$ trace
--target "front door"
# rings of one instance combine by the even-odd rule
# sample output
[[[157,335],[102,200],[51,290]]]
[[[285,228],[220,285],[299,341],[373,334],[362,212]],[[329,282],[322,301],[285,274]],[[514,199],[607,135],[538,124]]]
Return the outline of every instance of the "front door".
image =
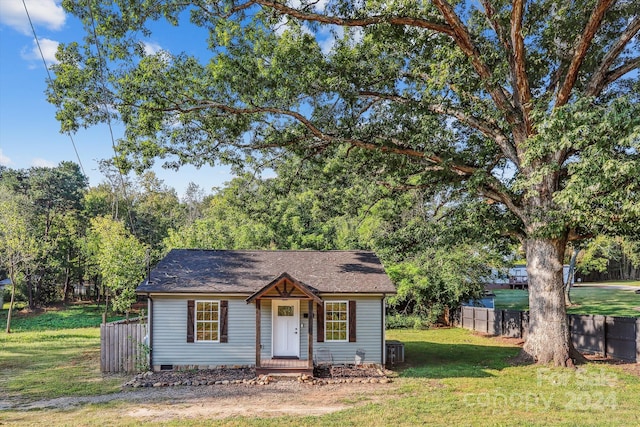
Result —
[[[300,342],[299,333],[300,326],[299,315],[299,300],[273,300],[272,340],[274,357],[299,357]]]

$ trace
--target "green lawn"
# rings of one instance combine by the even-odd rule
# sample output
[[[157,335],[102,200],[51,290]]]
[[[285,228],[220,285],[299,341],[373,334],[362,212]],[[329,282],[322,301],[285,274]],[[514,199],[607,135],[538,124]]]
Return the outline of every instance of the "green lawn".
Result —
[[[74,305],[64,309],[52,309],[36,314],[26,314],[16,311],[12,320],[12,334],[5,334],[7,310],[0,311],[0,389],[6,393],[7,397],[31,400],[64,396],[87,395],[113,392],[119,389],[121,379],[103,380],[100,373],[99,326],[101,322],[101,309],[93,305]],[[110,322],[117,317],[109,317]]]
[[[568,308],[568,312],[572,314],[589,314],[628,317],[640,317],[640,294],[636,294],[633,290],[608,289],[589,287],[588,283],[574,287],[571,291],[571,298],[574,306]],[[507,309],[524,310],[528,310],[528,291],[524,290],[512,290],[500,289],[494,291],[496,297],[495,302],[496,308]],[[620,282],[619,284],[629,285],[627,283]],[[613,286],[613,283],[608,283]]]
[[[191,418],[156,418],[148,421],[160,425],[246,425],[269,426],[330,425],[334,426],[431,425],[439,426],[466,425],[559,425],[563,426],[586,425],[637,425],[640,421],[636,400],[640,393],[640,377],[625,373],[620,366],[590,363],[574,370],[532,365],[528,366],[512,366],[510,358],[518,353],[519,348],[503,340],[475,335],[465,329],[446,329],[388,331],[388,338],[405,342],[406,363],[398,367],[392,388],[378,403],[366,403],[371,395],[378,393],[375,386],[347,405],[351,408],[318,417],[284,416],[269,418],[244,417],[221,420],[206,419],[196,414]],[[83,328],[52,331],[27,331],[10,335],[0,334],[0,388],[14,397],[19,396],[30,400],[35,398],[106,393],[116,390],[123,379],[103,378],[98,371],[98,328]],[[146,421],[129,415],[144,404],[124,401],[115,401],[110,403],[83,405],[66,410],[52,409],[24,411],[0,411],[0,424],[45,425],[140,425]],[[283,395],[285,402],[296,397]],[[318,393],[328,393],[322,388],[318,388]]]
[[[640,287],[640,280],[624,280],[622,281],[615,281],[599,282],[598,285],[616,286],[619,285],[627,286]],[[593,284],[588,282],[584,282],[580,284],[578,284],[578,286],[583,285],[587,286]]]
[[[42,331],[79,328],[98,327],[102,321],[102,313],[105,307],[94,304],[75,304],[64,307],[59,307],[47,308],[34,313],[26,313],[20,310],[25,307],[25,303],[19,303],[16,310],[14,310],[12,318],[11,327],[12,332]],[[6,328],[7,312],[9,303],[5,303],[4,310],[0,310],[0,330],[4,331]],[[110,313],[106,321],[120,320],[123,316],[117,316]]]

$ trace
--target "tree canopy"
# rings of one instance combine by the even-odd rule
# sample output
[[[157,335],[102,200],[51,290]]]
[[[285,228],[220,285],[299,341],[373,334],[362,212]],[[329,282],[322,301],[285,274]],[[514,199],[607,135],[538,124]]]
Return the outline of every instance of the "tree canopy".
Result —
[[[540,362],[567,365],[575,355],[570,342],[562,289],[562,261],[567,241],[596,233],[638,234],[640,214],[640,81],[638,77],[640,13],[634,0],[583,0],[569,3],[552,0],[409,1],[389,2],[236,0],[187,2],[127,0],[63,1],[65,8],[85,21],[86,37],[83,44],[61,45],[48,98],[59,107],[57,115],[65,132],[113,119],[121,119],[127,129],[119,144],[119,166],[146,168],[157,158],[164,158],[169,166],[222,162],[263,164],[286,149],[302,155],[320,157],[338,147],[348,147],[347,154],[358,160],[362,174],[393,188],[437,188],[490,203],[490,226],[521,240],[526,254],[530,284],[531,323],[525,353]],[[208,56],[197,56],[188,49],[147,54],[142,45],[160,20],[178,28],[201,27]]]

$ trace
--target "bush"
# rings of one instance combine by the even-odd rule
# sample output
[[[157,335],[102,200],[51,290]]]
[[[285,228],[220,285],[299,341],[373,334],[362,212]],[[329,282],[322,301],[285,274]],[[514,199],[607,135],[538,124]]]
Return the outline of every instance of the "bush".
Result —
[[[386,316],[386,329],[427,329],[434,323],[415,315],[394,314]]]

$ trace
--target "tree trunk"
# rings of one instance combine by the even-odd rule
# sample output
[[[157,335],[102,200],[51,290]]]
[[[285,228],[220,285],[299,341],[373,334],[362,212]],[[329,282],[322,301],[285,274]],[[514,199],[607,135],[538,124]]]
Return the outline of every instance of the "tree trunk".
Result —
[[[105,307],[104,311],[102,315],[102,323],[105,324],[106,324],[107,318],[108,309],[108,305],[109,295],[107,290],[105,293]]]
[[[581,250],[575,247],[571,258],[568,272],[567,281],[564,285],[565,287],[565,306],[571,306],[572,304],[570,292],[573,285],[575,273],[575,266],[577,257],[580,251]]]
[[[9,334],[11,333],[11,324],[13,308],[15,299],[16,287],[15,276],[14,272],[15,272],[13,265],[10,268],[9,274],[12,285],[11,298],[7,316],[6,333]]]
[[[529,286],[529,307],[530,311],[528,336],[523,349],[523,355],[541,364],[552,363],[557,366],[573,366],[573,357],[580,357],[573,347],[566,313],[563,278],[563,258],[567,239],[556,239],[532,238],[527,240],[525,245]]]
[[[68,249],[66,257],[65,272],[65,276],[63,288],[63,304],[65,305],[68,303],[70,279],[71,272],[70,261],[70,254]]]
[[[32,279],[31,270],[27,270],[26,277],[27,288],[28,294],[28,301],[29,309],[33,310],[35,307],[35,303],[33,293],[33,284]]]

